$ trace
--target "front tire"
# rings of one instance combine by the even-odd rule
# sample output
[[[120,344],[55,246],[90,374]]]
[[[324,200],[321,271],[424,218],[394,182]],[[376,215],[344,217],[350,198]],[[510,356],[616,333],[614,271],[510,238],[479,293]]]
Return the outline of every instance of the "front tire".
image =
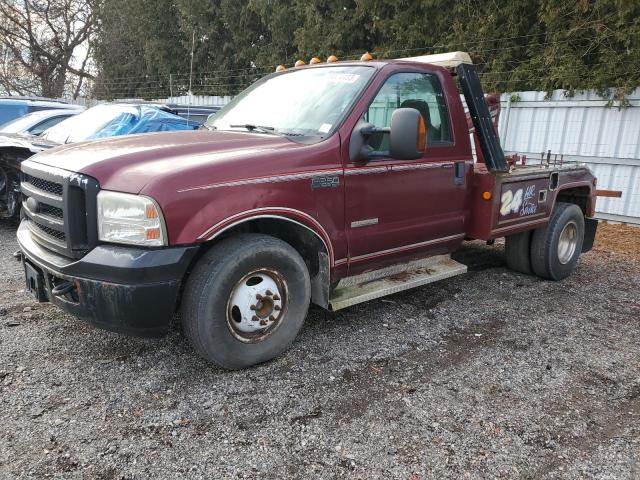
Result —
[[[258,234],[243,234],[223,241],[209,250],[199,261],[187,281],[181,309],[183,326],[186,335],[198,353],[208,360],[228,369],[239,369],[267,361],[282,354],[292,343],[304,322],[310,301],[310,279],[305,263],[297,251],[288,244],[274,237]]]
[[[557,202],[553,210],[549,222],[545,227],[537,229],[532,233],[531,248],[531,263],[534,273],[543,278],[554,280],[561,280],[569,276],[575,269],[581,252],[584,238],[585,225],[583,213],[577,205],[567,203]]]

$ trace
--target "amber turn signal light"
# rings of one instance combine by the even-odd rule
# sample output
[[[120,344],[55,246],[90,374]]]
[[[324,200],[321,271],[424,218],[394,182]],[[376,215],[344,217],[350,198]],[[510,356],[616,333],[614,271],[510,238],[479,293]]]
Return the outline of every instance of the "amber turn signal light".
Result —
[[[147,204],[145,210],[145,215],[147,219],[154,219],[158,218],[158,213],[155,206],[152,204]]]
[[[426,124],[422,115],[419,115],[418,129],[417,142],[416,149],[421,152],[424,152],[426,148],[427,138],[427,129]]]
[[[160,238],[160,233],[161,233],[159,228],[150,228],[146,230],[146,239],[149,240],[156,240]]]
[[[492,199],[492,193],[489,191],[484,191],[482,194],[482,198],[487,201]]]

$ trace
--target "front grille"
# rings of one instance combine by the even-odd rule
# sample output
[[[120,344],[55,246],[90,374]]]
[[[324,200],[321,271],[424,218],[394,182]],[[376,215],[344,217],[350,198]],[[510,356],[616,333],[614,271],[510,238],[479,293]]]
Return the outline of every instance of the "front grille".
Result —
[[[23,181],[31,185],[39,190],[59,196],[63,196],[63,185],[59,183],[51,181],[25,174]]]
[[[59,219],[63,219],[64,217],[62,208],[55,207],[50,205],[42,204],[42,202],[39,206],[38,213],[54,218]]]
[[[63,243],[66,245],[66,236],[65,232],[59,231],[41,224],[36,221],[32,220],[30,221],[35,228],[46,235]]]
[[[23,213],[26,223],[33,234],[33,239],[43,247],[71,258],[80,258],[97,244],[96,202],[100,184],[93,178],[51,167],[47,167],[28,160],[22,163],[22,173]]]

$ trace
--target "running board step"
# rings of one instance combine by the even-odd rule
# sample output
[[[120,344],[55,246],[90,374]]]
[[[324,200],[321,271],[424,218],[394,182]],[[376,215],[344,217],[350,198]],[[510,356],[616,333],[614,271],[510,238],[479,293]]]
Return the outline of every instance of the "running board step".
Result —
[[[437,281],[467,272],[467,266],[452,260],[449,255],[441,255],[389,267],[346,278],[340,281],[329,300],[329,309],[334,311],[367,301]]]

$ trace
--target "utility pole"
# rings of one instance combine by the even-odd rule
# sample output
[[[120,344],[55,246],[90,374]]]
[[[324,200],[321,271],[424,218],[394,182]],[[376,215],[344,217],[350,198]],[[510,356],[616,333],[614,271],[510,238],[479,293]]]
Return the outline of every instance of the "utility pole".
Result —
[[[191,57],[190,64],[189,85],[189,89],[188,93],[189,95],[187,109],[187,120],[189,123],[190,117],[190,107],[193,95],[192,90],[192,84],[193,62],[194,58],[195,40],[195,28],[192,35],[192,42]]]

